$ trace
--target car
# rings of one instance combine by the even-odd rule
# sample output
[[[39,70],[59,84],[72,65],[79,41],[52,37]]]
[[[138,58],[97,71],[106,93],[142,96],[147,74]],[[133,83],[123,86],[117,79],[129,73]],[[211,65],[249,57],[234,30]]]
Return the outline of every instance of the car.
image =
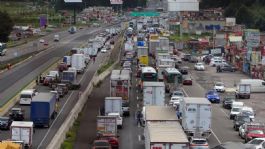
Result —
[[[113,135],[108,134],[104,134],[100,136],[100,140],[107,140],[111,146],[112,149],[118,149],[119,147],[119,142],[118,138]]]
[[[240,112],[242,108],[243,107],[234,107],[232,106],[230,113],[230,114],[229,118],[232,119],[234,119]],[[232,104],[233,104],[233,103],[232,102]]]
[[[210,64],[209,65],[213,67],[220,65],[222,65],[227,64],[225,60],[221,59],[211,59]]]
[[[189,145],[190,143],[190,148],[188,149],[209,149],[209,145],[206,139],[204,138],[191,138],[190,142]]]
[[[244,124],[244,123],[248,123],[252,121],[251,120],[249,116],[242,115],[238,114],[239,115],[236,115],[233,122],[233,126],[234,130],[238,131],[240,126]]]
[[[101,53],[106,53],[107,51],[107,50],[104,46],[101,50]]]
[[[180,103],[180,101],[183,97],[172,96],[169,102],[169,105],[175,107],[179,105]]]
[[[255,119],[255,115],[254,111],[252,107],[245,106],[241,109],[240,113],[241,115],[245,115],[250,117],[251,121],[254,121]]]
[[[216,72],[235,72],[236,71],[236,67],[233,66],[228,64],[224,64],[219,66],[219,70]]]
[[[117,127],[121,129],[123,126],[123,120],[119,113],[108,113],[108,116],[112,116],[116,117],[117,121]]]
[[[182,84],[185,85],[192,85],[192,80],[191,76],[187,75],[182,77],[184,78],[183,79]]]
[[[177,97],[184,97],[184,93],[180,90],[177,90],[173,91],[170,95],[170,97],[174,97],[172,96]]]
[[[235,97],[233,96],[226,96],[224,97],[222,103],[223,101],[223,107],[227,109],[231,109],[232,108],[232,104],[235,100]]]
[[[23,121],[24,119],[24,111],[20,108],[12,108],[9,114],[9,118],[15,121]]]
[[[194,65],[194,69],[200,71],[204,71],[205,69],[205,67],[203,63],[197,63]]]
[[[129,102],[124,101],[122,104],[123,117],[124,116],[129,116],[130,115],[130,111]]]
[[[0,117],[0,129],[3,130],[9,130],[10,128],[10,124],[11,126],[12,120],[8,117]]]
[[[198,61],[197,57],[193,56],[192,55],[189,59],[189,62],[192,63],[198,63]]]
[[[179,71],[180,71],[182,75],[187,75],[188,73],[189,67],[188,66],[184,66],[180,68]]]
[[[189,61],[189,60],[191,56],[190,54],[184,54],[183,57],[183,61]]]
[[[49,45],[48,41],[46,41],[42,44],[45,46],[48,46]]]
[[[243,140],[245,137],[245,130],[246,132],[245,127],[246,123],[242,124],[239,128],[238,136],[239,135]]]
[[[223,82],[216,82],[214,86],[214,90],[218,92],[225,92],[225,86]]]
[[[40,43],[44,43],[46,41],[44,39],[40,39],[39,41]]]
[[[253,139],[247,143],[246,142],[247,147],[249,144],[252,148],[253,146],[253,149],[264,149],[265,147],[265,138],[255,138]]]
[[[260,129],[252,129],[248,131],[247,132],[245,135],[245,143],[246,143],[254,138],[265,138],[265,135],[264,128]]]
[[[205,96],[211,103],[220,103],[220,97],[218,93],[214,90],[210,90],[206,92],[208,93],[205,94]]]
[[[92,147],[92,149],[112,149],[111,145],[108,140],[102,140],[104,139],[100,140],[94,140]]]

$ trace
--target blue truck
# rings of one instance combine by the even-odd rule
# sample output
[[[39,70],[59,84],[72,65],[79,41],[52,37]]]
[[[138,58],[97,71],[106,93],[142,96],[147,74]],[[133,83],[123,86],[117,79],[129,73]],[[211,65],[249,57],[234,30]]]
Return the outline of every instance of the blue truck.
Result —
[[[56,98],[55,94],[49,93],[39,93],[35,96],[34,96],[31,102],[31,105],[30,118],[32,122],[33,120],[34,126],[35,127],[39,126],[44,127],[49,127],[52,118],[53,120],[56,114],[55,110],[56,104]]]

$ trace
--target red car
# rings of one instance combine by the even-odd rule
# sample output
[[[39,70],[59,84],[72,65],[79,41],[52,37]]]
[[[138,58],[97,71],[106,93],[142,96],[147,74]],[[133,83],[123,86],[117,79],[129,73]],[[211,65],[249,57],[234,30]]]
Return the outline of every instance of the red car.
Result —
[[[192,85],[192,78],[189,76],[188,76],[184,78],[183,81],[183,85]]]
[[[108,140],[109,144],[111,145],[112,149],[118,149],[119,147],[119,141],[117,137],[109,135],[105,135],[104,137],[104,135],[100,137],[100,140]]]
[[[245,143],[246,143],[254,138],[265,138],[265,133],[263,129],[257,128],[256,129],[252,129],[247,131],[245,138]]]

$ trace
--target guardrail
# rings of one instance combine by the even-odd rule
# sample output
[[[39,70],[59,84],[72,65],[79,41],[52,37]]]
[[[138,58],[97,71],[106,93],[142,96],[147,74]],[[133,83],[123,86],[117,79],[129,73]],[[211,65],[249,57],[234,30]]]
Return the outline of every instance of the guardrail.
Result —
[[[97,75],[97,71],[96,70],[85,91],[81,94],[80,98],[68,115],[66,119],[57,132],[50,143],[47,148],[50,149],[60,149],[61,145],[65,139],[66,134],[69,129],[70,129],[77,118],[79,113],[80,113],[88,99],[87,97],[90,95],[94,87],[94,85],[98,84],[98,83],[106,78],[111,72],[114,67],[119,63],[122,49],[121,51],[121,48],[117,59],[108,69],[107,69],[99,75]],[[120,44],[118,47],[120,48]],[[123,42],[119,43],[122,44]],[[100,67],[102,65],[101,63]]]

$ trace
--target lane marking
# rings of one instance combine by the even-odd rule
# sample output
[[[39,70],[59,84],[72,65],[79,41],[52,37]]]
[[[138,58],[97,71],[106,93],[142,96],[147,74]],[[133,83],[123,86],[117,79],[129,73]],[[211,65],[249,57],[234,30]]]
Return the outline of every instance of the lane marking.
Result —
[[[42,140],[38,146],[37,149],[40,149],[41,146],[44,141],[47,137],[49,133],[51,130],[51,129],[55,123],[56,121],[59,117],[62,112],[63,110],[64,112],[64,109],[67,104],[70,98],[71,99],[70,97],[73,95],[73,90],[70,95],[67,99],[63,106],[60,110],[58,114],[49,128]],[[83,79],[85,75],[83,74],[86,74],[89,69],[88,69],[84,72],[86,73],[83,73],[81,78],[79,82],[80,83]],[[90,63],[89,65],[91,66]]]
[[[139,97],[137,95],[137,100],[139,100]]]
[[[221,108],[220,109],[225,115],[229,120],[230,116]]]
[[[64,112],[64,109],[70,98],[73,94],[73,90],[70,95],[67,99],[67,100],[64,104],[62,108],[54,120],[52,124],[49,128],[42,140],[38,146],[37,149],[39,149],[46,138],[51,130],[51,129],[55,123],[56,121],[59,117],[62,112],[63,110]]]
[[[137,104],[137,108],[139,108],[139,104]]]
[[[211,128],[210,130],[218,142],[220,145],[221,143],[221,142],[217,136]]]
[[[140,143],[141,139],[141,135],[138,135],[138,140]]]

